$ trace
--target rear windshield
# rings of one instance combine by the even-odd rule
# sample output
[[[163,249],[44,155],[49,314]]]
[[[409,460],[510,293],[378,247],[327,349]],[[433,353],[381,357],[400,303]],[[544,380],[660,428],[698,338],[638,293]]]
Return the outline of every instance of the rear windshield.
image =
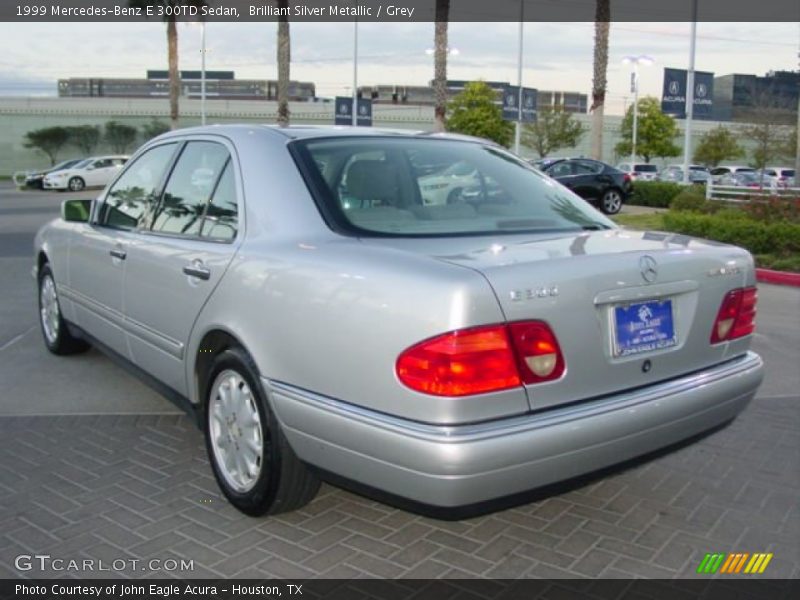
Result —
[[[580,198],[505,150],[477,143],[435,139],[405,138],[361,138],[350,137],[299,141],[293,144],[294,153],[324,215],[342,229],[358,234],[406,236],[477,235],[483,234],[560,231],[613,228],[614,224]]]
[[[639,172],[657,172],[657,168],[655,165],[645,164],[638,164],[634,166],[634,171]]]

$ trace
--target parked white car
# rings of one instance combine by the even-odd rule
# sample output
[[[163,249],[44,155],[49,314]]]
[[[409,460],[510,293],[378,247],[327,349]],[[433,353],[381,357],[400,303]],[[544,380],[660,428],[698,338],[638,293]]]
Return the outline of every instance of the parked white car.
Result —
[[[452,204],[459,201],[461,192],[465,189],[480,183],[477,170],[466,162],[460,161],[441,171],[427,176],[420,177],[419,182],[421,196],[425,205],[437,205]]]
[[[49,173],[45,177],[43,181],[43,189],[80,191],[87,187],[104,187],[116,176],[129,157],[122,155],[114,155],[112,156],[101,156],[88,158],[69,168]]]
[[[624,172],[629,174],[634,181],[656,181],[658,174],[658,169],[655,164],[643,163],[620,163],[616,168]]]

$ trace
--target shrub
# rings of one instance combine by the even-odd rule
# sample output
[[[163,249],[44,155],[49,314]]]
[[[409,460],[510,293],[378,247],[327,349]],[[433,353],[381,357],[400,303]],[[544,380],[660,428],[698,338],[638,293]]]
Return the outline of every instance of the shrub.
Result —
[[[773,197],[767,200],[752,201],[743,205],[742,209],[745,214],[751,218],[759,221],[770,222],[783,222],[800,223],[800,198],[783,198]]]
[[[800,273],[800,256],[797,255],[784,257],[777,257],[773,254],[759,254],[754,257],[758,267],[782,271],[787,271]]]
[[[691,189],[685,189],[672,199],[670,205],[670,209],[674,211],[703,212],[711,212],[708,202],[705,197],[705,194],[697,190]]]
[[[723,209],[714,214],[703,214],[684,211],[672,211],[664,215],[664,227],[670,231],[736,245],[744,247],[753,254],[772,254],[778,258],[787,258],[794,254],[800,253],[800,223],[758,221],[748,217],[742,210],[732,209]]]
[[[634,184],[633,193],[632,197],[628,200],[628,204],[664,208],[668,208],[673,198],[683,191],[684,187],[680,184],[669,182],[654,182],[638,182]]]

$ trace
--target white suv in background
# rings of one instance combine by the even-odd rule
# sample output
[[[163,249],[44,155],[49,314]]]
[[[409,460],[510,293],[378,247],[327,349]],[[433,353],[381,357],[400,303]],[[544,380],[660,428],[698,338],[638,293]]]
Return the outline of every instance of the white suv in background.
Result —
[[[634,181],[656,181],[658,174],[658,169],[655,164],[643,163],[620,163],[616,168],[624,172],[629,174]]]
[[[101,156],[88,158],[69,168],[49,173],[45,177],[43,181],[43,189],[80,191],[87,187],[105,187],[116,175],[129,157],[122,155],[114,155],[112,156]]]

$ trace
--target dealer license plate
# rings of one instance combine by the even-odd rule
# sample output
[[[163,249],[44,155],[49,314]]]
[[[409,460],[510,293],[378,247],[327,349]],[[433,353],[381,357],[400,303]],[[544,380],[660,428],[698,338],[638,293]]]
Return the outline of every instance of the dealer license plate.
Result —
[[[614,350],[615,356],[625,356],[658,350],[676,345],[677,341],[674,329],[672,301],[667,299],[619,306],[614,307],[615,335],[615,345]]]

